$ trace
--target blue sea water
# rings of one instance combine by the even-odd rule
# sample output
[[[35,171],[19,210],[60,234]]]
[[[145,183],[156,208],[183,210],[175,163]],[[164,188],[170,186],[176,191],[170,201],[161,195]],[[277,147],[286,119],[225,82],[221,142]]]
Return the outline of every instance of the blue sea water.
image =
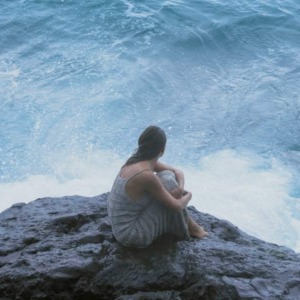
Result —
[[[164,128],[168,136],[168,143],[164,161],[185,170],[187,188],[193,191],[192,205],[201,210],[231,221],[250,234],[300,251],[300,2],[296,0],[126,0],[17,0],[2,0],[0,6],[0,210],[4,209],[16,202],[33,200],[38,197],[73,194],[94,195],[108,191],[119,167],[135,148],[137,137],[146,126],[155,124]]]

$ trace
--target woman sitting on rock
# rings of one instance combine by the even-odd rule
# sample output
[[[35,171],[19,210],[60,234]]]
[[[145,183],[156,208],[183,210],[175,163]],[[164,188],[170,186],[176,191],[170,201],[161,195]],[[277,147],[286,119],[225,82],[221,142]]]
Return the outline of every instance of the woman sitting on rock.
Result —
[[[138,147],[136,151],[127,161],[120,171],[114,183],[108,199],[108,212],[111,220],[112,230],[115,237],[119,242],[126,246],[141,248],[149,246],[158,236],[166,233],[171,234],[180,239],[186,239],[190,237],[201,238],[207,235],[203,228],[189,217],[186,210],[186,206],[192,197],[191,193],[184,190],[184,176],[181,171],[160,162],[158,160],[164,153],[166,142],[166,137],[165,133],[161,128],[154,126],[148,126],[140,136],[138,140]]]

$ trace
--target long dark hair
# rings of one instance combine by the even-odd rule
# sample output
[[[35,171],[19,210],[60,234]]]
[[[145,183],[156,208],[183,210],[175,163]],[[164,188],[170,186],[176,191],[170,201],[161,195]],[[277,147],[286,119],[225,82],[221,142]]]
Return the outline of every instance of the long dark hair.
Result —
[[[160,128],[156,126],[149,126],[143,131],[138,140],[138,147],[131,157],[127,161],[124,166],[133,164],[142,161],[146,160],[150,160],[158,156],[159,154],[164,152],[167,138],[165,132]]]

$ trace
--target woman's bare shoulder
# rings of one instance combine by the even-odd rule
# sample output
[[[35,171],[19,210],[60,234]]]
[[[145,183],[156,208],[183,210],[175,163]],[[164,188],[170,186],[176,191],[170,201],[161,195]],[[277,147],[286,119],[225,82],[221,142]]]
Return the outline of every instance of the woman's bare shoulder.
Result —
[[[124,166],[120,171],[120,176],[126,179],[128,179],[132,177],[136,178],[147,179],[151,178],[151,175],[153,175],[153,172],[147,167],[142,164],[136,163],[137,164],[126,166]]]
[[[155,171],[158,172],[166,170],[169,170],[175,172],[176,170],[177,169],[172,166],[166,164],[162,162],[157,162],[155,166]]]
[[[146,188],[151,189],[155,188],[159,188],[162,186],[161,182],[158,177],[153,171],[149,170],[145,170],[145,172],[142,172],[139,177],[140,183],[144,185]]]

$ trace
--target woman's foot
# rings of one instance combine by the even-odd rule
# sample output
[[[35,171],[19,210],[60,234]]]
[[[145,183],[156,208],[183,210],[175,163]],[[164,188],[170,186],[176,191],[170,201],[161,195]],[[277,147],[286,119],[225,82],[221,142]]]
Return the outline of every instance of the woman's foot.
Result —
[[[188,225],[189,233],[191,237],[198,238],[200,239],[205,237],[208,236],[208,233],[205,231],[203,227],[198,224],[190,217],[188,219]]]

